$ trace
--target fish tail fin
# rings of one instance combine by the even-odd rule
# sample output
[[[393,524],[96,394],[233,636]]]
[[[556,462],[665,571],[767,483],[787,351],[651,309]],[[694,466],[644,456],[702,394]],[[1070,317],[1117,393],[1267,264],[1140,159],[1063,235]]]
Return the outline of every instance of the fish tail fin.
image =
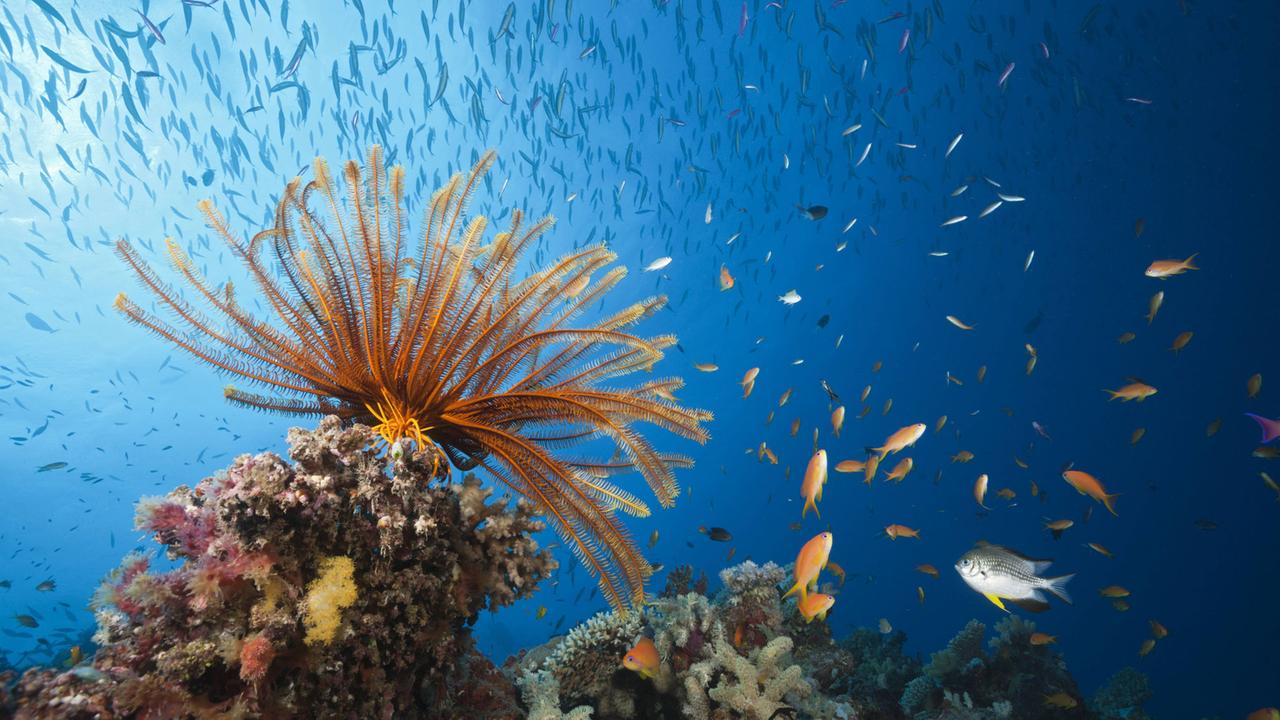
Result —
[[[1262,431],[1262,443],[1268,443],[1280,436],[1280,420],[1271,419],[1252,413],[1245,413],[1246,416],[1254,420],[1260,427]]]
[[[878,460],[883,460],[887,456],[888,452],[885,447],[865,447],[864,449],[868,455],[878,455]]]
[[[804,519],[809,508],[813,509],[817,518],[822,519],[816,503],[813,497],[806,498],[805,506],[802,509],[802,519]]]
[[[1188,270],[1200,270],[1194,263],[1195,258],[1198,256],[1198,252],[1188,257],[1183,263],[1183,266]]]
[[[1120,394],[1116,391],[1108,389],[1102,389],[1102,391],[1110,395],[1109,401],[1114,400],[1120,397]]]
[[[1114,508],[1113,502],[1115,498],[1119,496],[1118,492],[1113,494],[1104,494],[1102,498],[1102,503],[1112,515],[1118,517],[1118,514]]]
[[[1068,604],[1074,604],[1066,589],[1066,585],[1076,574],[1070,574],[1044,579],[1045,584],[1044,589],[1050,592],[1057,597]]]
[[[798,592],[801,600],[807,597],[807,591],[803,582],[796,582],[783,596],[784,599]]]

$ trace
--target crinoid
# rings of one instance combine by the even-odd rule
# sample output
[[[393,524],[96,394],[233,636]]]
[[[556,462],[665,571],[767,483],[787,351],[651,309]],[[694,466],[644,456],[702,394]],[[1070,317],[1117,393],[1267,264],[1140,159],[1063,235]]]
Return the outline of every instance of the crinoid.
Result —
[[[601,244],[579,249],[522,278],[514,277],[519,259],[552,224],[551,218],[531,223],[513,210],[510,229],[481,244],[487,221],[482,215],[463,219],[468,199],[496,158],[491,151],[481,156],[468,175],[456,175],[431,197],[418,250],[412,254],[405,221],[403,168],[384,169],[381,150],[375,146],[363,171],[353,160],[344,167],[346,195],[340,194],[323,159],[315,160],[312,181],[290,181],[277,205],[274,227],[241,242],[208,200],[199,204],[209,224],[248,271],[275,317],[269,321],[252,317],[238,301],[230,283],[218,288],[206,281],[176,241],[165,241],[173,266],[220,321],[216,323],[164,282],[129,243],[120,240],[116,251],[155,297],[161,312],[174,315],[174,325],[120,294],[114,305],[130,319],[221,370],[273,391],[269,397],[228,387],[225,394],[233,403],[291,414],[334,415],[373,426],[388,444],[407,438],[423,447],[439,446],[458,469],[482,467],[514,491],[537,504],[599,582],[613,607],[642,602],[644,581],[651,571],[616,512],[648,515],[647,505],[609,480],[617,474],[638,470],[664,508],[679,494],[672,469],[692,465],[688,458],[658,453],[636,426],[643,422],[704,443],[709,412],[681,407],[672,393],[683,384],[680,378],[652,378],[627,387],[606,387],[605,380],[652,368],[675,337],[638,338],[625,330],[665,304],[663,296],[644,300],[586,326],[571,326],[625,276],[625,267],[607,268],[616,256]]]

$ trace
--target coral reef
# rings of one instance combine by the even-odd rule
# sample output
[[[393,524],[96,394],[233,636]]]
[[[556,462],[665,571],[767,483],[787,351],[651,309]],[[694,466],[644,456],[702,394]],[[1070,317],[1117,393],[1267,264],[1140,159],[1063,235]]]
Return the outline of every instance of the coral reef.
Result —
[[[905,685],[900,703],[907,716],[918,720],[949,717],[972,718],[1006,718],[1017,708],[1017,718],[1092,718],[1060,654],[1047,645],[1032,645],[1030,638],[1035,629],[1034,623],[1011,614],[996,625],[997,636],[990,641],[990,653],[983,649],[986,626],[975,620],[971,621],[952,639],[944,650],[933,653],[922,674]]]
[[[1148,720],[1149,716],[1141,706],[1153,696],[1146,675],[1130,667],[1125,667],[1113,675],[1095,695],[1089,705],[1101,720]]]
[[[29,670],[12,690],[18,718],[179,718],[312,716],[331,718],[520,718],[512,685],[474,649],[467,629],[481,610],[501,607],[531,593],[556,565],[529,535],[543,528],[528,503],[491,502],[492,493],[472,477],[450,483],[439,457],[395,447],[385,458],[371,449],[371,429],[359,425],[344,429],[337,417],[328,417],[316,431],[290,430],[291,464],[270,453],[240,457],[224,472],[139,505],[137,527],[153,532],[177,567],[158,571],[147,556],[132,554],[107,578],[96,600],[99,649],[91,662],[67,672]]]
[[[597,720],[663,719],[700,720],[770,720],[776,718],[831,718],[867,720],[981,720],[1073,718],[1099,718],[1085,703],[1061,656],[1051,647],[1030,642],[1035,625],[1014,615],[999,621],[989,642],[985,624],[973,620],[925,664],[904,652],[906,636],[901,632],[882,634],[862,628],[837,643],[825,622],[805,623],[794,603],[781,597],[789,575],[788,568],[748,561],[720,572],[721,589],[712,596],[690,591],[692,569],[674,568],[667,587],[686,592],[663,594],[632,615],[601,614],[544,646],[510,659],[504,669],[522,686],[525,704],[534,718],[591,717]],[[651,680],[620,666],[621,658],[640,637],[652,637],[661,663]],[[1123,675],[1104,700],[1116,708],[1140,706],[1142,695],[1126,696],[1120,689],[1140,686]]]

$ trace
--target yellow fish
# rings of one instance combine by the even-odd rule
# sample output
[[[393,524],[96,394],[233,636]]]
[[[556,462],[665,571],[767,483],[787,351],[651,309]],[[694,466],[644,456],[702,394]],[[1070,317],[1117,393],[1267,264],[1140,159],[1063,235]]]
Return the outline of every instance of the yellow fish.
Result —
[[[827,462],[827,451],[819,449],[811,458],[807,466],[802,483],[801,494],[805,501],[802,511],[802,519],[807,514],[807,510],[812,508],[820,519],[817,505],[817,501],[821,500],[823,487],[828,478]]]
[[[795,583],[783,597],[787,597],[798,592],[802,601],[807,597],[809,589],[816,589],[818,577],[822,569],[826,567],[833,544],[833,536],[831,532],[824,532],[813,537],[802,547],[797,556],[793,572]]]

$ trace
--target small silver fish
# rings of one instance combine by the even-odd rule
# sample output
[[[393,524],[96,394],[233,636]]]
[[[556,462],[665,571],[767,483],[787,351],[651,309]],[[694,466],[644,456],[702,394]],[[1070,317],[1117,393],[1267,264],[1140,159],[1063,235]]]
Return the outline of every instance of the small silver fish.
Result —
[[[1009,548],[981,542],[963,555],[955,565],[956,571],[967,584],[1002,610],[1009,612],[1002,601],[1007,600],[1030,612],[1041,612],[1048,609],[1049,605],[1041,590],[1046,590],[1070,605],[1071,600],[1064,586],[1075,574],[1047,578],[1038,576],[1052,564],[1052,560],[1030,558]]]

